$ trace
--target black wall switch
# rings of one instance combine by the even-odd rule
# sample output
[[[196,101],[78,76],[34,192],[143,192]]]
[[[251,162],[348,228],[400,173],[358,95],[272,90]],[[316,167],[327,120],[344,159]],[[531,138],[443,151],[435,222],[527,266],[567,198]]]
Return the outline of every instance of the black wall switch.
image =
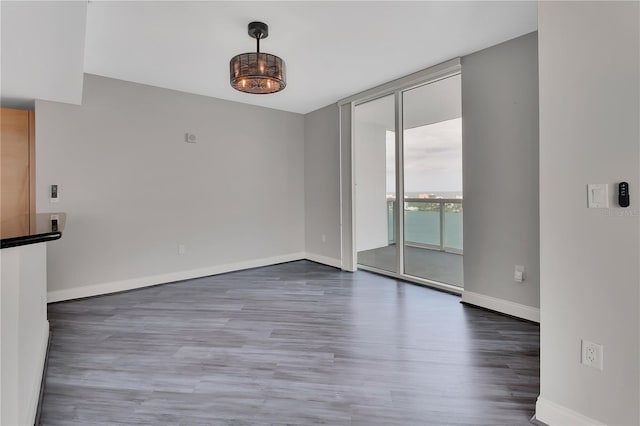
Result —
[[[618,202],[621,208],[622,207],[627,207],[630,205],[629,190],[629,184],[626,182],[620,182],[618,186]]]

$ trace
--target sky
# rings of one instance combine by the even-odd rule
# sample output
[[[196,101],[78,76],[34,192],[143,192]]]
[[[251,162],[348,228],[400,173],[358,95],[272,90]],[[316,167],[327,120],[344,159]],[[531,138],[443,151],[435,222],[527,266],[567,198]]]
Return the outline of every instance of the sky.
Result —
[[[405,130],[404,137],[404,177],[405,193],[416,192],[421,193],[444,192],[462,192],[462,135],[461,118],[449,120]],[[387,130],[386,137],[387,186],[387,193],[395,193],[395,133]]]

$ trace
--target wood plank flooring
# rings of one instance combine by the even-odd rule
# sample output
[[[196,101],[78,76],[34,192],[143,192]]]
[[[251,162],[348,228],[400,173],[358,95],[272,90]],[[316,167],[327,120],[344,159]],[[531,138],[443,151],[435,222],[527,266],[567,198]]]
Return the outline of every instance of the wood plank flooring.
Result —
[[[354,274],[306,261],[302,261],[169,284],[118,294],[48,305],[53,334],[41,418],[44,425],[296,425],[509,425],[528,425],[539,390],[539,326],[460,304],[458,297],[361,271]]]

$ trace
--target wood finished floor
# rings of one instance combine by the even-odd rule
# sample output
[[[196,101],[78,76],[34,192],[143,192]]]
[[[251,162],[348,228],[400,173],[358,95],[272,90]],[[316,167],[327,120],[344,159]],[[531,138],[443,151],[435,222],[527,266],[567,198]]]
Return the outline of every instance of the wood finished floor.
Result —
[[[539,390],[539,326],[460,304],[458,297],[361,271],[351,275],[307,260],[153,287],[129,292],[49,305],[49,317],[53,333],[41,418],[44,425],[300,425],[528,425]]]

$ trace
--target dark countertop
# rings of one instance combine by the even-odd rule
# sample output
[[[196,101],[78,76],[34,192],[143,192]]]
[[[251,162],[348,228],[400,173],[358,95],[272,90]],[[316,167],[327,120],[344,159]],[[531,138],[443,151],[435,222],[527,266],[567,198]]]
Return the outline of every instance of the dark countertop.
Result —
[[[25,235],[1,239],[1,249],[31,244],[56,240],[61,238],[66,220],[66,213],[41,213],[36,215],[36,227],[35,231]]]

